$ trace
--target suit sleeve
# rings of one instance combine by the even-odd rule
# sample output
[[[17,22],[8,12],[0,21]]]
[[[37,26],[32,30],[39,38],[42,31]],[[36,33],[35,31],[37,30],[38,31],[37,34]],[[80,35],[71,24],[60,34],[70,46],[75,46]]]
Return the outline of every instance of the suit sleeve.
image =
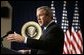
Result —
[[[62,29],[58,28],[54,28],[50,31],[49,32],[47,35],[48,36],[44,36],[48,39],[44,40],[43,40],[29,39],[28,37],[27,42],[27,46],[30,48],[36,49],[45,50],[52,51],[53,50],[58,51],[62,51],[64,42],[64,35]]]

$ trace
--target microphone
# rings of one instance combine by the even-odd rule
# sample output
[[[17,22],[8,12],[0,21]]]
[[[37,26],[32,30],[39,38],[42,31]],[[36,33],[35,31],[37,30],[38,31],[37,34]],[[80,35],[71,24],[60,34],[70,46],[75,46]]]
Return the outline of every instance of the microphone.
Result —
[[[0,38],[3,40],[3,37],[4,39],[7,35],[8,37],[8,34],[13,34],[15,32],[13,31],[8,31],[7,34]]]

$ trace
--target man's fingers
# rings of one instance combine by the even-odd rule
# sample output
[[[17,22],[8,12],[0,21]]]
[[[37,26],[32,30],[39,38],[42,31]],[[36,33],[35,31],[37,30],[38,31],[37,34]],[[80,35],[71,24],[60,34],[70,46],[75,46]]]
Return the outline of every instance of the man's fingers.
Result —
[[[8,41],[11,40],[15,39],[13,38],[7,38]]]
[[[18,33],[14,32],[14,35],[17,36],[17,34]]]
[[[9,33],[8,37],[12,37],[14,35],[10,34]]]
[[[13,38],[13,34],[10,34],[5,38],[9,41],[15,39]]]

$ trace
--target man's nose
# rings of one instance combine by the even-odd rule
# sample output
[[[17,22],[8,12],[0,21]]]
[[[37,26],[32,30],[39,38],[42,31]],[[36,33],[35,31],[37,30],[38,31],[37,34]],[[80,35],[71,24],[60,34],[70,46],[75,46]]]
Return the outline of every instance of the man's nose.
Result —
[[[38,16],[38,20],[41,20],[40,16],[39,18]]]

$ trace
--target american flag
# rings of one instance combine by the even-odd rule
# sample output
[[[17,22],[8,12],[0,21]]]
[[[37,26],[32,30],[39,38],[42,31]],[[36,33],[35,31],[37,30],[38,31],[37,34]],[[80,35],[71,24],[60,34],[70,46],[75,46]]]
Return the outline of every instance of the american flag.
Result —
[[[78,6],[78,1],[76,1],[75,6],[73,18],[71,29],[69,26],[69,22],[67,16],[67,11],[66,7],[67,3],[68,2],[64,1],[63,8],[62,20],[61,27],[62,28],[64,32],[64,37],[65,35],[64,40],[64,45],[63,50],[63,54],[83,54],[83,40],[81,31],[80,26],[79,16],[78,9],[79,11]],[[57,24],[56,16],[55,18],[55,12],[54,1],[51,2],[51,7],[53,14],[53,18]],[[70,33],[70,31],[71,31],[71,32]]]
[[[66,4],[68,2],[64,1],[63,8],[62,21],[61,28],[63,29],[64,33],[64,45],[63,50],[63,54],[70,54],[70,37],[69,26],[69,22],[67,17],[67,13]]]
[[[76,1],[75,6],[73,18],[71,30],[71,54],[83,54],[83,40],[81,31],[80,26],[79,16],[78,9],[79,11],[78,6],[78,1]]]
[[[53,19],[57,24],[56,15],[55,17],[55,12],[54,1],[51,1],[51,8],[53,15]]]

